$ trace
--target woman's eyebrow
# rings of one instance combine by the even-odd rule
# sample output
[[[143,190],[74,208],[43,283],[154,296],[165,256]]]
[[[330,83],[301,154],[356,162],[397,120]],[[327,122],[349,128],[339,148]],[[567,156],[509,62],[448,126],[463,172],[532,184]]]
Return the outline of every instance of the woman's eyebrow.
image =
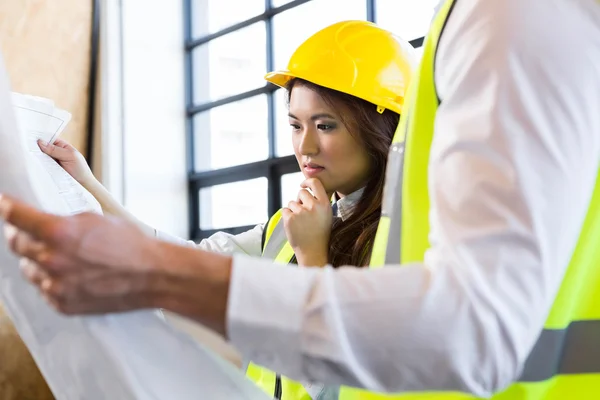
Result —
[[[311,120],[315,121],[315,120],[324,118],[327,119],[335,119],[335,117],[330,114],[326,113],[319,113],[311,116]]]
[[[314,121],[320,119],[324,118],[329,119],[336,119],[333,115],[326,113],[320,113],[312,115],[310,119]],[[291,118],[299,120],[300,119],[291,113],[288,113],[288,116]]]

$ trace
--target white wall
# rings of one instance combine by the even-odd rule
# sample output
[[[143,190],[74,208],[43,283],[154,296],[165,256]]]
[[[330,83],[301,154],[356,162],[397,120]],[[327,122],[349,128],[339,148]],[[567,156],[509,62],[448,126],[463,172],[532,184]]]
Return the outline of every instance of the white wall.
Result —
[[[183,21],[182,0],[105,0],[105,7],[108,42],[104,53],[109,55],[103,66],[105,74],[104,88],[109,92],[104,97],[104,131],[105,165],[109,164],[104,171],[106,185],[123,203],[130,211],[143,221],[161,230],[183,237],[187,237],[187,189],[185,147],[185,127]],[[122,53],[119,48],[118,38],[122,45]],[[122,72],[122,79],[117,78]]]

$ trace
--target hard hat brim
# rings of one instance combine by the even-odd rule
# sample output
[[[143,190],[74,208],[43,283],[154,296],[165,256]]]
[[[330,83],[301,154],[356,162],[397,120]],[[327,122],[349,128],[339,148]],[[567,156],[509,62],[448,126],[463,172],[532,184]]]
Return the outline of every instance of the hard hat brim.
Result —
[[[340,91],[347,94],[364,100],[370,102],[379,108],[384,109],[388,109],[401,115],[402,107],[403,96],[399,96],[395,101],[390,101],[389,99],[375,98],[370,98],[366,96],[362,96],[358,93],[346,90],[342,90],[329,84],[304,77],[300,74],[296,74],[288,70],[280,70],[267,73],[264,77],[265,80],[275,85],[285,89],[289,81],[295,78],[303,79],[317,85],[330,89]]]
[[[286,85],[291,79],[299,77],[287,70],[281,70],[277,71],[270,72],[265,75],[264,79],[271,83],[283,88],[285,88]]]

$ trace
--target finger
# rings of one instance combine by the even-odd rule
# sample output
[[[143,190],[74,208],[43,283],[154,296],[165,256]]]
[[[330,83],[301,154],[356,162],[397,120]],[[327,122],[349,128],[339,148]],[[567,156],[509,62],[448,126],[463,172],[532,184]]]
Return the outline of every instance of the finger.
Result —
[[[46,251],[46,246],[41,242],[33,239],[31,236],[24,232],[18,230],[10,225],[5,225],[5,235],[6,235],[9,247],[15,254],[33,260],[38,260],[42,254],[42,253]]]
[[[57,301],[62,302],[70,301],[76,298],[74,290],[72,286],[65,283],[64,280],[47,277],[41,281],[39,286],[40,290],[45,297],[50,298]]]
[[[288,204],[288,208],[294,213],[300,213],[303,209],[301,205],[298,202],[294,201],[290,201]]]
[[[289,208],[285,207],[281,210],[282,217],[284,220],[284,221],[289,219],[293,214],[293,213]]]
[[[60,161],[68,159],[72,157],[72,151],[68,148],[64,147],[60,147],[56,144],[45,143],[40,140],[38,144],[42,152],[55,159]]]
[[[68,149],[71,150],[75,150],[74,146],[73,146],[68,142],[66,140],[62,139],[59,138],[54,141],[54,145],[60,148]]]
[[[139,296],[137,292],[133,291],[125,292],[117,295],[112,291],[105,292],[96,290],[92,291],[87,290],[82,281],[76,277],[72,279],[45,279],[39,287],[41,295],[55,308],[60,312],[66,314],[88,314],[126,311],[132,309],[147,308],[148,305],[145,296]]]
[[[298,194],[298,200],[301,204],[306,205],[312,205],[315,201],[316,200],[314,196],[306,189],[301,189]]]
[[[54,280],[50,279],[45,279],[39,287],[40,293],[48,304],[57,311],[63,314],[68,315],[82,314],[83,305],[85,304],[81,299],[74,296],[67,296],[63,294],[64,289],[62,288],[61,284]]]
[[[25,259],[35,263],[36,268],[44,270],[47,273],[58,275],[68,271],[73,264],[70,260],[48,248],[44,243],[33,239],[25,233],[18,231],[8,243],[12,251]]]
[[[8,224],[12,225],[18,230],[28,234],[33,238],[45,241],[54,240],[57,233],[57,227],[60,225],[61,217],[56,216],[43,212],[20,201],[5,195],[0,194],[0,218],[4,219]]]
[[[330,200],[321,181],[315,178],[310,178],[302,182],[301,187],[304,188],[310,188],[314,195],[317,200],[321,202],[329,202]]]
[[[27,280],[31,282],[34,285],[39,287],[45,279],[49,279],[49,275],[33,261],[23,258],[22,257],[19,264],[21,271]]]
[[[17,228],[13,226],[8,223],[5,223],[3,229],[4,236],[6,241],[11,249],[12,249],[13,243],[15,240],[16,236],[18,232]]]

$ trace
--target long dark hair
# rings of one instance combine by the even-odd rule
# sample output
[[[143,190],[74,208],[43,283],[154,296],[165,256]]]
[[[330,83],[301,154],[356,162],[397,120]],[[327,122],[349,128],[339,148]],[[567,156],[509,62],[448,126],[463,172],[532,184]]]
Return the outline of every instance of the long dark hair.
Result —
[[[341,110],[338,114],[346,128],[365,149],[369,157],[370,171],[369,177],[361,197],[354,207],[350,216],[344,221],[339,218],[334,218],[329,245],[329,263],[334,267],[346,265],[362,267],[368,265],[378,224],[380,218],[386,167],[388,152],[399,121],[399,114],[387,109],[381,114],[377,112],[375,105],[362,99],[297,78],[289,81],[286,86],[288,106],[291,98],[293,86],[302,85],[314,91],[334,110]]]

